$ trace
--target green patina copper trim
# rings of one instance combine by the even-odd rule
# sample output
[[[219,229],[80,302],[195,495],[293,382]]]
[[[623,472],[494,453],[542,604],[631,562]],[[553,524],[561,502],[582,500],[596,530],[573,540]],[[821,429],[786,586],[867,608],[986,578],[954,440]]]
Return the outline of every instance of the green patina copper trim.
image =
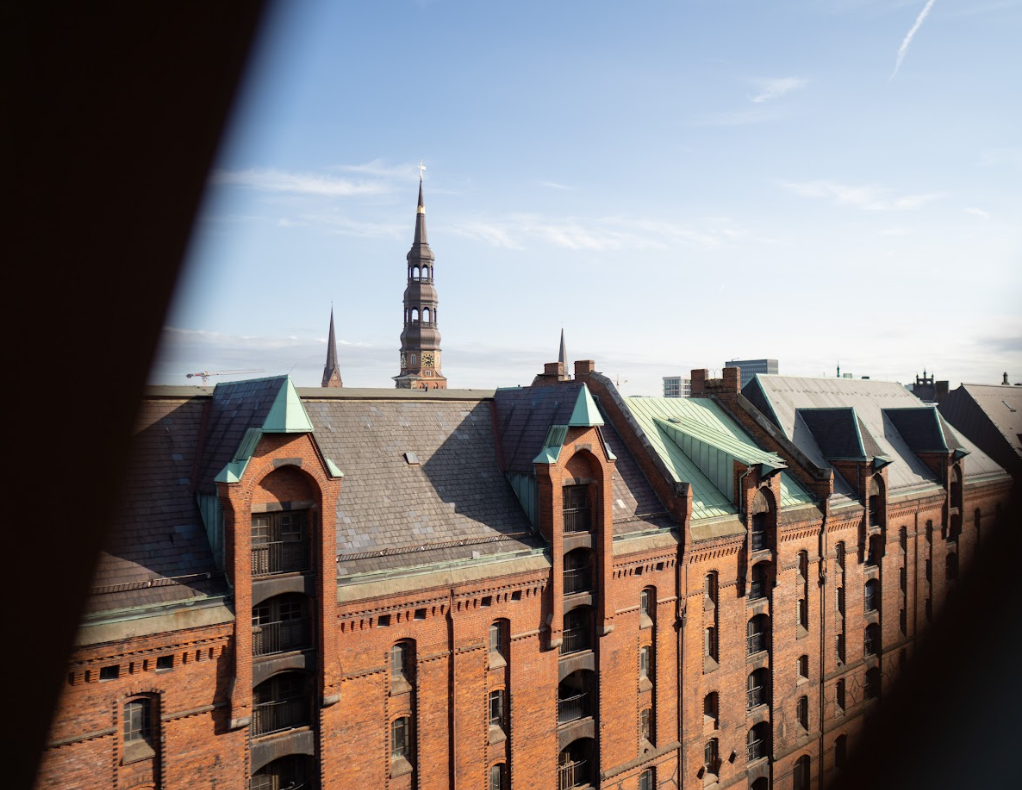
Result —
[[[570,419],[568,423],[568,427],[594,427],[603,426],[604,422],[587,386],[583,384]]]

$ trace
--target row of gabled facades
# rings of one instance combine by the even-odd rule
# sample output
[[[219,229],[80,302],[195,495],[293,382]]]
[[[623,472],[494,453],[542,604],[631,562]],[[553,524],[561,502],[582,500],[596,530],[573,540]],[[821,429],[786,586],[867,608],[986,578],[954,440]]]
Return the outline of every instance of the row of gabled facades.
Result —
[[[155,388],[143,403],[131,466],[110,545],[102,556],[37,783],[39,788],[465,789],[598,788],[818,788],[839,771],[865,727],[979,550],[1011,493],[1011,478],[941,416],[895,383],[760,375],[739,392],[739,369],[725,369],[720,380],[692,371],[692,399],[625,398],[586,360],[569,376],[559,362],[528,387],[491,391],[297,390],[286,376],[200,388]]]

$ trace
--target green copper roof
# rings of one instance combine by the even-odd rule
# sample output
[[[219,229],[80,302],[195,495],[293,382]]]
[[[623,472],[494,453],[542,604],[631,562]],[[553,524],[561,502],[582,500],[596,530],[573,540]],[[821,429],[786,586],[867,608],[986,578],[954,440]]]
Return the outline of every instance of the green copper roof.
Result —
[[[583,384],[570,419],[568,423],[569,427],[592,427],[603,426],[604,422],[587,386]]]
[[[288,376],[285,384],[279,391],[262,427],[264,433],[311,433],[314,429],[311,421],[308,416],[291,380]]]
[[[758,447],[737,423],[733,420],[712,400],[699,398],[625,398],[624,402],[675,480],[689,483],[693,493],[693,518],[712,518],[738,513],[734,502],[732,461],[736,460],[746,465],[759,464],[764,474],[781,469],[782,508],[812,503],[812,497],[783,469],[785,465],[780,457]]]
[[[532,463],[541,463],[545,464],[556,463],[559,457],[560,451],[567,434],[568,426],[560,425],[552,425],[548,430],[543,447],[539,454],[533,459]]]
[[[231,460],[215,478],[215,482],[236,483],[240,481],[255,450],[263,434],[263,430],[259,428],[248,428],[245,433],[239,446]]]

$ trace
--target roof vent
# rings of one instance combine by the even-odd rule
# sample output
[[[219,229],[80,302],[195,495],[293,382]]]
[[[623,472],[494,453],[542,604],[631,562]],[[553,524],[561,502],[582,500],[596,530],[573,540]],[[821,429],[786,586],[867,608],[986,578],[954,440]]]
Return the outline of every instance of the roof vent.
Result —
[[[420,462],[417,456],[414,452],[405,452],[404,457],[408,465],[419,465]]]

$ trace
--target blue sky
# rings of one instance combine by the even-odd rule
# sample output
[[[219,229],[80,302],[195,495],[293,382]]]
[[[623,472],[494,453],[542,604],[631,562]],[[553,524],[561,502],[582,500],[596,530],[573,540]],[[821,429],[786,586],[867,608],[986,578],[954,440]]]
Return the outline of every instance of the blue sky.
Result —
[[[660,394],[661,378],[737,358],[778,357],[782,374],[832,375],[839,361],[844,372],[906,382],[925,367],[952,382],[1022,380],[1022,0],[694,0],[671,2],[337,2],[289,0],[272,9],[207,192],[151,380],[185,385],[188,371],[250,369],[291,374],[298,385],[319,385],[332,302],[345,386],[390,387],[397,371],[406,255],[412,239],[419,160],[425,161],[426,210],[439,295],[444,371],[452,387],[488,388],[528,383],[555,354],[563,325],[571,359],[591,358],[629,394]]]

